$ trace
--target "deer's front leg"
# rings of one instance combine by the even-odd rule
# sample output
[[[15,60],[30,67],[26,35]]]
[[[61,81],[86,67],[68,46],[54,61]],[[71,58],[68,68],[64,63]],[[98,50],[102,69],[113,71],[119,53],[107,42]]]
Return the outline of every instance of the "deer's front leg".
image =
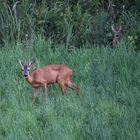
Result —
[[[43,94],[46,100],[47,100],[47,88],[46,84],[43,84],[42,86]]]
[[[34,105],[35,101],[35,100],[38,95],[38,88],[33,88],[34,92],[33,98],[32,101]]]

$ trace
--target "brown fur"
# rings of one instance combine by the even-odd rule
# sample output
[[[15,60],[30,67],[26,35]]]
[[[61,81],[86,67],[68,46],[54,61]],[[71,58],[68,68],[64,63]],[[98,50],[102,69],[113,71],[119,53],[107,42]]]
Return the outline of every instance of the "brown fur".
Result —
[[[72,74],[72,70],[65,65],[56,64],[52,64],[52,65],[45,66],[34,70],[26,77],[27,82],[32,86],[34,90],[33,103],[35,102],[35,98],[37,97],[38,93],[38,88],[41,87],[43,91],[44,96],[47,97],[47,86],[50,84],[58,83],[62,92],[62,94],[63,96],[66,92],[66,86],[72,89],[79,95],[79,88],[71,82],[70,78]],[[25,66],[22,61],[19,61],[22,68]],[[31,67],[33,63],[32,60],[27,67]]]

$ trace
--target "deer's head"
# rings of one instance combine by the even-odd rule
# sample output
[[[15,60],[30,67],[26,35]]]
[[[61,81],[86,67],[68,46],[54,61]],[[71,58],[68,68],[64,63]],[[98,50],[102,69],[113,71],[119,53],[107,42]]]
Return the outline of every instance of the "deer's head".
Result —
[[[19,59],[19,63],[22,69],[22,75],[25,77],[27,77],[29,74],[30,69],[35,62],[35,60],[30,60],[29,64],[27,65],[24,64],[22,60]]]
[[[113,46],[117,44],[121,37],[122,27],[121,26],[117,27],[111,26],[112,31],[114,35],[113,40]]]

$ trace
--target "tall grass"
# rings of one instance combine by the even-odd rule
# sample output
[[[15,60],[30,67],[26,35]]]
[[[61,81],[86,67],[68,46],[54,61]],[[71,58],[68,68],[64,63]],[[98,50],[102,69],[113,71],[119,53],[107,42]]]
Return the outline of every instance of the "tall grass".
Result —
[[[140,74],[140,67],[139,62],[140,58],[140,54],[133,51],[130,46],[126,47],[125,43],[120,44],[120,46],[115,49],[105,48],[95,48],[89,47],[93,49],[75,49],[68,53],[66,48],[62,45],[52,50],[53,44],[51,40],[45,41],[40,36],[30,42],[24,43],[26,44],[19,43],[15,45],[7,43],[7,47],[0,49],[0,100],[0,139],[5,140],[28,140],[32,139],[37,140],[41,139],[42,140],[89,140],[100,139],[113,140],[117,139],[122,140],[138,140],[140,137],[140,84],[139,80]],[[73,69],[73,74],[72,81],[80,88],[81,94],[81,98],[77,97],[75,93],[71,89],[67,89],[67,96],[62,96],[58,84],[49,86],[48,91],[48,101],[46,102],[40,89],[39,95],[35,105],[32,105],[31,98],[33,94],[31,86],[22,78],[18,75],[21,71],[20,67],[18,63],[18,58],[22,58],[27,64],[30,58],[35,58],[36,62],[34,68],[53,63],[63,63]],[[84,46],[87,48],[90,46]]]
[[[5,45],[6,40],[15,41],[24,41],[28,39],[32,38],[32,36],[40,34],[46,38],[46,39],[51,38],[55,41],[54,42],[66,44],[67,46],[79,48],[84,43],[88,42],[92,44],[110,44],[112,36],[111,25],[113,24],[117,25],[121,25],[123,29],[123,37],[127,39],[127,36],[133,36],[137,38],[139,37],[140,29],[139,25],[140,21],[140,14],[137,8],[136,9],[138,1],[133,2],[134,6],[135,7],[129,8],[126,5],[132,6],[131,3],[127,1],[122,4],[118,0],[105,2],[101,2],[100,0],[91,0],[86,2],[81,0],[73,1],[75,0],[67,1],[63,1],[59,0],[49,1],[42,0],[32,1],[27,0],[25,1],[21,1],[17,4],[15,1],[1,0],[0,9],[0,47]],[[138,39],[134,39],[130,41],[136,43]],[[122,7],[126,6],[126,9]]]

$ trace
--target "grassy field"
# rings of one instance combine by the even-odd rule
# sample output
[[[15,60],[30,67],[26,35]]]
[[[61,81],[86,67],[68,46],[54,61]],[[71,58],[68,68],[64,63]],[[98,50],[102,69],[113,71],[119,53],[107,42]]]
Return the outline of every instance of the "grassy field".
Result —
[[[0,118],[0,139],[3,140],[95,140],[136,140],[140,139],[140,53],[134,51],[128,45],[128,49],[123,43],[116,49],[93,47],[90,46],[90,49],[84,49],[85,48],[70,51],[70,52],[61,45],[56,47],[58,49],[51,49],[52,45],[51,41],[45,41],[39,38],[33,41],[22,44],[18,43],[15,45],[7,43],[6,47],[0,49]],[[57,84],[48,87],[48,99],[46,103],[41,90],[39,90],[39,95],[34,106],[31,101],[33,93],[31,86],[22,78],[18,75],[21,71],[20,67],[18,63],[18,58],[23,59],[27,64],[30,58],[35,58],[36,62],[34,68],[53,63],[63,63],[73,69],[73,74],[72,81],[80,88],[81,98],[78,97],[71,89],[67,89],[67,96],[62,96],[59,88]],[[88,45],[84,47],[88,48]]]

